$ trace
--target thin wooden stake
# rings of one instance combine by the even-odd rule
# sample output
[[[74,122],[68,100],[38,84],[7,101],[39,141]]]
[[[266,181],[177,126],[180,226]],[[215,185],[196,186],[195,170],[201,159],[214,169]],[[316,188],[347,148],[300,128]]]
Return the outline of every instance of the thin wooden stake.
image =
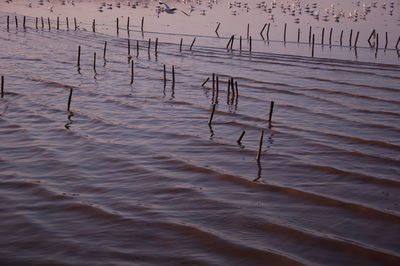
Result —
[[[92,26],[93,33],[94,32],[96,32],[95,27],[95,19],[93,19]]]
[[[74,18],[74,29],[76,32],[77,28],[77,22],[75,16]]]
[[[322,32],[321,45],[324,45],[324,37],[325,29],[323,26]]]
[[[375,55],[377,55],[379,47],[379,36],[380,35],[376,34],[376,51]]]
[[[242,139],[244,136],[246,132],[244,131],[243,131],[237,141],[237,143],[239,143],[240,144]]]
[[[51,30],[51,26],[49,16],[48,18],[48,26],[49,32]]]
[[[214,92],[215,89],[215,73],[212,73],[212,88]]]
[[[134,62],[135,61],[131,60],[131,79],[130,84],[133,84],[134,78]]]
[[[342,46],[343,42],[342,43],[343,37],[343,30],[341,30],[340,41],[340,46]]]
[[[77,63],[78,69],[80,66],[80,62],[81,50],[81,46],[78,46],[78,54]]]
[[[264,31],[267,25],[267,23],[265,23],[260,33],[261,37],[264,39],[263,35],[263,31]]]
[[[309,31],[309,44],[311,44],[312,38],[311,40],[312,34],[311,36],[312,30],[312,26],[310,26]]]
[[[23,20],[23,28],[26,29],[26,18],[24,15]]]
[[[142,17],[141,26],[141,30],[143,33],[144,23],[144,17]]]
[[[218,24],[215,30],[215,32],[218,36],[219,34],[218,35],[218,30],[219,28],[221,23],[219,21]]]
[[[351,48],[352,44],[352,36],[353,30],[351,29],[349,41],[349,45]]]
[[[196,40],[196,38],[195,36],[192,42],[190,47],[190,51],[191,51],[194,44]]]
[[[315,34],[312,34],[312,57],[314,57],[314,50],[315,38]]]
[[[139,55],[139,42],[137,39],[136,46],[136,57],[140,56]]]
[[[250,35],[249,46],[249,50],[251,54],[252,51],[252,38]]]
[[[249,31],[249,27],[250,27],[248,23],[247,28],[247,38],[249,41],[249,35],[250,37]]]
[[[148,45],[148,55],[150,55],[151,39],[152,38],[149,38]]]
[[[212,108],[208,122],[208,125],[211,126],[212,120],[214,115],[216,104],[214,104],[213,103]]]
[[[68,32],[69,30],[69,19],[70,18],[66,17],[66,25]]]
[[[386,40],[385,45],[385,51],[387,49],[388,43],[388,32],[386,32],[385,35]]]
[[[128,47],[128,56],[132,55],[130,53],[131,50],[130,45],[130,39],[129,38],[127,39],[128,43],[127,41]]]
[[[356,37],[355,44],[354,42],[354,47],[357,48],[357,45],[359,36],[359,32],[358,30]]]
[[[286,35],[287,23],[285,23],[284,28],[284,41],[286,44]]]
[[[268,120],[270,124],[272,121],[272,117],[274,105],[274,101],[271,101],[269,115],[269,119]]]
[[[130,17],[128,17],[127,20],[127,31],[129,34],[130,21]]]
[[[175,74],[174,65],[172,65],[172,88],[176,87],[175,86]]]
[[[38,17],[35,18],[35,24],[37,30],[38,28]]]
[[[117,16],[116,20],[116,24],[117,36],[119,33],[119,19]]]
[[[104,45],[103,56],[104,60],[106,56],[107,42],[108,41],[105,41]]]
[[[330,27],[329,40],[329,44],[331,47],[332,43],[332,33],[333,29],[331,28]]]
[[[216,90],[215,103],[219,104],[218,103],[219,88],[219,78],[220,77],[216,76]]]
[[[265,36],[267,36],[267,40],[269,40],[269,35],[270,27],[270,23],[268,23],[267,31],[267,35]]]
[[[1,76],[1,98],[4,98],[4,76]]]
[[[375,29],[374,28],[370,35],[368,39],[369,44],[370,42],[370,40],[375,33]]]
[[[236,97],[237,99],[239,95],[238,92],[238,84],[236,80],[235,82],[235,91]]]
[[[230,93],[230,84],[231,80],[229,78],[228,80],[227,95],[227,102],[229,105]]]
[[[297,41],[299,44],[300,40],[300,28],[298,28],[298,32]]]
[[[96,52],[94,52],[93,65],[93,69],[96,74]]]
[[[15,16],[15,20],[16,28],[18,28],[18,21],[17,16]]]
[[[164,74],[163,78],[164,84],[164,88],[166,88],[166,66],[164,63],[163,70],[163,74]]]
[[[398,50],[398,46],[400,42],[400,36],[397,41],[396,46],[395,45],[396,50]]]
[[[262,148],[263,138],[264,130],[262,130],[260,134],[260,136],[258,150],[256,158],[257,161],[259,161],[261,156]]]
[[[40,28],[44,29],[44,20],[42,16],[41,19],[41,23],[42,27]]]
[[[240,36],[240,53],[242,50],[242,36]]]
[[[67,110],[70,111],[70,106],[72,97],[73,89],[74,88],[70,88],[70,91],[68,101]]]
[[[180,47],[179,45],[180,52],[182,52],[182,48],[183,38],[181,38],[180,43]]]
[[[155,54],[159,53],[158,52],[158,38],[156,38],[155,45]]]
[[[7,16],[7,31],[9,31],[9,16]]]
[[[201,86],[204,87],[204,85],[208,82],[210,78],[208,76],[207,79],[203,82]]]
[[[56,29],[59,30],[59,17],[57,17],[57,20]]]

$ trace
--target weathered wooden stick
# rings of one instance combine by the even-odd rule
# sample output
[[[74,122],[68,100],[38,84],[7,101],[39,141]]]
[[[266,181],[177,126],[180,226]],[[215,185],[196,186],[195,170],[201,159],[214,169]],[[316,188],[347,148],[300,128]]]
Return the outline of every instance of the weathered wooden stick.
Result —
[[[247,28],[247,38],[249,41],[249,35],[250,37],[249,31],[249,27],[250,27],[248,23]]]
[[[35,18],[35,24],[37,30],[38,28],[38,17]]]
[[[182,48],[183,38],[181,38],[180,43],[180,47],[179,45],[180,49],[180,52],[182,52]]]
[[[270,23],[268,23],[267,32],[266,37],[267,35],[267,40],[269,40],[269,35],[270,27]]]
[[[68,31],[69,29],[69,19],[70,18],[66,17],[66,25]]]
[[[210,78],[208,76],[207,79],[203,82],[201,86],[204,87],[204,85],[208,82]]]
[[[212,88],[214,92],[215,89],[215,73],[212,73]]]
[[[42,27],[40,28],[44,29],[44,20],[42,16],[41,19],[41,25]]]
[[[322,31],[321,44],[322,45],[324,45],[324,37],[325,29],[323,26]]]
[[[370,42],[370,40],[375,33],[375,29],[374,28],[370,35],[368,39],[369,44]]]
[[[1,76],[1,98],[4,98],[4,76]]]
[[[352,36],[353,30],[351,29],[349,41],[349,45],[351,48],[352,44]]]
[[[174,65],[172,65],[172,88],[176,87],[175,86],[175,74]]]
[[[232,76],[231,78],[231,87],[232,95],[231,102],[232,104],[235,97],[234,82],[234,80]]]
[[[70,91],[68,100],[67,111],[70,111],[70,107],[72,96],[73,88],[70,88]]]
[[[59,17],[57,17],[57,20],[56,29],[59,30]]]
[[[130,18],[128,15],[127,22],[127,32],[129,33],[130,19]]]
[[[208,125],[211,126],[212,120],[214,115],[216,104],[214,104],[213,103],[212,108],[208,122]]]
[[[81,46],[78,46],[78,54],[77,63],[78,69],[80,66],[80,62],[81,50]]]
[[[340,46],[342,46],[343,42],[342,43],[343,37],[343,30],[341,30],[340,41]]]
[[[76,32],[77,28],[77,22],[75,16],[74,18],[74,29]]]
[[[286,44],[286,35],[287,23],[285,23],[284,28],[284,41]]]
[[[333,29],[331,27],[330,29],[329,40],[329,44],[331,47],[332,43],[332,33]]]
[[[116,24],[117,36],[119,33],[119,19],[117,16],[116,20]]]
[[[51,30],[51,26],[49,16],[48,18],[48,26],[49,32]]]
[[[399,37],[396,44],[395,49],[398,50],[398,46],[400,42],[400,37]]]
[[[157,56],[158,50],[158,38],[156,38],[155,45],[155,53]]]
[[[268,120],[270,124],[272,121],[272,117],[274,105],[274,101],[271,101],[270,105],[269,118]]]
[[[232,41],[234,35],[232,35],[228,42],[226,46],[226,49],[228,49],[230,45],[230,44]]]
[[[131,79],[130,84],[133,84],[134,78],[134,62],[135,61],[131,60]]]
[[[240,36],[240,53],[242,50],[242,36]]]
[[[230,93],[230,84],[231,80],[229,78],[228,80],[227,95],[227,102],[229,105]]]
[[[251,54],[252,51],[252,38],[250,35],[249,46],[249,50]]]
[[[312,38],[311,40],[312,34],[311,36],[312,30],[312,26],[310,26],[309,31],[309,44],[311,44]]]
[[[15,20],[16,28],[18,28],[18,21],[17,16],[15,16]]]
[[[233,50],[234,36],[233,34],[232,36],[232,40],[230,46],[230,50]]]
[[[312,57],[314,57],[314,50],[315,38],[315,34],[313,34],[312,37]]]
[[[216,90],[215,103],[219,104],[218,103],[219,88],[219,78],[220,77],[216,76]]]
[[[215,32],[218,36],[219,34],[218,35],[218,30],[219,28],[221,23],[219,21],[218,24],[215,30]]]
[[[26,18],[24,15],[23,20],[23,28],[26,29]]]
[[[166,88],[166,66],[164,63],[163,70],[164,75],[163,78],[164,84],[164,88]]]
[[[265,23],[260,33],[261,36],[264,40],[263,32],[265,29],[267,25],[267,23]]]
[[[358,39],[359,37],[359,32],[358,30],[356,37],[356,39],[354,44],[354,48],[357,48]]]
[[[105,41],[104,45],[103,56],[104,60],[106,56],[107,42],[108,41]]]
[[[127,41],[128,47],[127,45],[128,49],[128,56],[130,56],[131,55],[130,50],[131,52],[130,44],[130,40],[128,37]]]
[[[150,55],[151,39],[152,38],[149,38],[148,45],[148,55]]]
[[[93,69],[96,74],[96,52],[94,52],[93,63]]]
[[[144,25],[144,17],[142,17],[141,26],[141,30],[143,33]]]
[[[196,38],[195,36],[192,42],[190,47],[190,51],[191,51],[194,44],[196,40]]]
[[[235,82],[235,94],[237,99],[239,95],[238,92],[238,84],[236,80]]]
[[[386,40],[385,45],[385,51],[387,49],[388,43],[388,32],[386,32],[385,35]]]
[[[262,130],[260,134],[260,136],[258,150],[256,158],[257,162],[258,161],[260,160],[262,148],[263,138],[264,130]]]
[[[245,135],[245,131],[243,131],[237,141],[237,143],[239,143],[240,144],[242,139],[244,136]]]
[[[380,35],[376,34],[376,55],[377,55],[379,47],[379,36]]]
[[[139,55],[139,42],[137,39],[136,46],[136,57],[140,56]]]
[[[7,16],[7,32],[9,29],[9,16]]]
[[[300,28],[298,28],[297,42],[299,43],[300,41]]]
[[[92,26],[93,33],[94,32],[96,32],[95,27],[95,19],[93,19]]]

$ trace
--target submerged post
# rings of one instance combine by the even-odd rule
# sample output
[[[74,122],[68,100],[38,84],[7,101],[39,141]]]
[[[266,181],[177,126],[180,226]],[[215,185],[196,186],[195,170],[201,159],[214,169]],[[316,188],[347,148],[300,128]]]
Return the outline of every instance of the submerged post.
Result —
[[[286,44],[286,35],[287,23],[285,23],[284,28],[284,41]]]
[[[69,29],[69,19],[70,18],[66,17],[66,25],[68,31]]]
[[[183,38],[181,38],[179,47],[180,51],[181,52],[182,52],[182,48]]]
[[[7,16],[7,31],[9,31],[9,16]]]
[[[256,158],[257,162],[258,161],[260,160],[262,148],[263,138],[264,130],[261,130],[259,142],[258,150]]]
[[[274,107],[274,101],[271,101],[269,115],[269,119],[268,120],[270,124],[272,120],[273,109]]]
[[[300,28],[298,28],[298,32],[297,41],[299,44],[300,40]]]
[[[141,30],[143,33],[144,23],[144,17],[142,17],[141,26]]]
[[[81,46],[78,46],[78,54],[77,63],[78,69],[80,66],[80,60],[81,50]]]
[[[59,17],[57,17],[56,28],[58,31],[59,29]]]
[[[211,126],[212,120],[214,115],[216,104],[214,104],[213,103],[212,108],[208,122],[208,125]]]
[[[1,98],[4,98],[4,76],[1,76]]]
[[[340,41],[340,46],[342,46],[343,42],[342,44],[343,36],[343,30],[341,30]]]
[[[116,24],[117,36],[119,33],[119,19],[117,16],[116,20]]]
[[[172,65],[172,88],[176,87],[175,86],[175,76],[174,65]]]
[[[103,57],[105,60],[106,55],[107,43],[107,41],[105,41],[104,46]]]
[[[77,22],[75,16],[74,18],[74,29],[76,32],[77,28]]]
[[[92,26],[92,31],[95,32],[96,32],[95,29],[95,19],[93,19]]]
[[[194,44],[196,40],[196,38],[195,36],[192,42],[190,47],[190,51],[191,51]]]
[[[70,111],[70,107],[72,96],[73,88],[70,88],[69,98],[68,101],[67,110]]]
[[[353,30],[351,29],[349,41],[349,45],[351,48],[352,44],[352,36]]]
[[[329,39],[329,43],[330,47],[332,44],[331,39],[332,41],[332,33],[333,29],[331,27],[330,29]]]
[[[322,33],[321,45],[324,45],[324,37],[325,29],[323,26]]]
[[[155,53],[157,56],[158,50],[158,38],[156,38],[155,45]]]
[[[312,37],[312,57],[314,57],[314,50],[315,38],[315,34],[313,34]]]
[[[164,88],[166,88],[166,66],[164,63],[163,70],[164,75],[163,78],[164,84]]]
[[[139,42],[137,39],[136,48],[136,57],[140,56],[139,55]]]
[[[311,44],[312,38],[311,40],[312,34],[311,36],[312,30],[312,26],[310,26],[309,31],[309,44]]]
[[[26,18],[24,15],[23,20],[23,28],[26,29]]]
[[[356,37],[355,43],[354,44],[354,48],[357,48],[357,44],[359,36],[359,32],[358,30]]]
[[[50,20],[48,16],[48,26],[49,32],[51,29]]]
[[[385,51],[387,49],[388,43],[388,32],[386,32],[385,35],[386,40],[385,45]]]
[[[267,31],[267,35],[265,36],[267,36],[267,40],[269,40],[269,35],[270,27],[270,23],[268,23]]]
[[[246,132],[244,131],[243,131],[237,141],[238,144],[240,144],[242,139],[244,136]]]
[[[94,52],[93,63],[93,69],[96,74],[96,52]]]
[[[131,60],[131,79],[130,83],[132,86],[134,79],[134,62],[135,61]]]

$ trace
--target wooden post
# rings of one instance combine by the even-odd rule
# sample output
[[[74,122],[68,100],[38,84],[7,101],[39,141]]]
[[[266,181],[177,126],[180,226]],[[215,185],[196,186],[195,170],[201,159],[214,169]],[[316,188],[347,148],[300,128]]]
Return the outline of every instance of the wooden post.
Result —
[[[212,73],[212,88],[214,92],[215,89],[215,73]]]
[[[219,88],[219,78],[220,77],[216,76],[216,90],[215,103],[219,104],[218,103]]]
[[[258,161],[260,160],[262,150],[262,146],[263,138],[264,130],[262,130],[260,134],[260,136],[258,150],[256,158],[257,162]]]
[[[242,36],[240,36],[240,53],[242,50]]]
[[[229,105],[230,93],[230,84],[231,80],[229,78],[228,80],[227,95],[227,102]]]
[[[131,79],[130,83],[132,86],[134,79],[134,62],[135,61],[131,60]]]
[[[311,41],[312,34],[311,36],[312,30],[312,26],[310,26],[309,31],[309,44],[311,44],[312,39]]]
[[[269,35],[270,27],[270,23],[268,23],[267,32],[267,40],[269,40]]]
[[[354,48],[357,48],[357,44],[359,36],[359,32],[358,30],[356,37],[355,43],[354,44]]]
[[[48,16],[48,26],[49,32],[51,29],[50,20]]]
[[[130,53],[131,48],[130,50],[130,39],[129,38],[127,39],[128,43],[127,41],[128,45],[128,56],[132,55]]]
[[[18,21],[17,16],[15,16],[15,20],[16,28],[18,28]]]
[[[243,137],[244,137],[245,133],[245,131],[243,131],[237,141],[238,144],[240,144]]]
[[[150,57],[150,52],[151,42],[151,38],[149,38],[148,45],[148,54]]]
[[[127,22],[127,31],[129,35],[130,20],[130,17],[128,15]]]
[[[272,121],[272,117],[274,105],[274,101],[271,101],[269,115],[269,119],[268,120],[270,124]]]
[[[37,30],[38,28],[38,17],[35,18],[35,24]]]
[[[119,35],[119,19],[117,16],[116,21],[116,25],[117,35]]]
[[[67,110],[70,111],[70,107],[72,96],[73,88],[70,88],[69,98],[68,101]]]
[[[219,33],[218,35],[218,30],[220,26],[220,22],[218,22],[218,24],[215,30],[215,32],[217,35],[218,37]]]
[[[69,19],[70,18],[66,17],[66,25],[68,32],[69,30]]]
[[[314,50],[315,38],[315,34],[313,34],[312,37],[312,57],[314,57]]]
[[[142,17],[141,26],[141,30],[143,33],[144,23],[144,17]]]
[[[156,38],[155,45],[155,53],[157,56],[158,50],[158,38]]]
[[[77,63],[78,69],[80,66],[80,60],[81,50],[81,46],[78,46],[78,54]]]
[[[321,45],[324,45],[324,35],[325,29],[323,26],[322,33]]]
[[[182,52],[182,48],[183,38],[181,38],[180,43],[180,47],[179,45],[180,51],[181,52]]]
[[[57,17],[57,20],[56,29],[59,30],[59,17]]]
[[[137,43],[136,48],[136,57],[140,56],[139,55],[139,42],[137,39],[137,41],[136,45]]]
[[[207,79],[203,82],[201,86],[204,87],[204,85],[208,82],[210,78],[208,76]]]
[[[400,42],[400,37],[399,37],[396,44],[395,49],[398,50],[398,46]]]
[[[300,40],[300,28],[298,28],[298,32],[297,41],[299,44]]]
[[[42,27],[40,28],[44,29],[44,20],[42,16],[41,19],[41,23]]]
[[[175,76],[174,65],[172,65],[172,88],[176,87],[175,86]]]
[[[23,28],[26,29],[26,18],[24,15],[23,20]]]
[[[352,44],[352,36],[353,30],[351,29],[349,41],[349,45],[351,48]]]
[[[7,31],[9,31],[9,16],[7,16]]]
[[[103,57],[105,60],[106,55],[107,43],[107,41],[105,41],[104,46]]]
[[[249,41],[249,35],[250,37],[249,32],[249,23],[247,26],[247,38]]]
[[[96,74],[96,52],[94,52],[93,65],[93,69]]]
[[[261,36],[264,40],[263,32],[265,29],[267,25],[267,23],[265,23],[260,33]]]
[[[341,30],[340,41],[340,46],[342,46],[343,42],[342,44],[343,36],[343,30]]]
[[[329,37],[329,43],[330,47],[332,44],[331,39],[332,41],[332,33],[333,29],[331,27]]]
[[[215,109],[216,104],[214,104],[213,103],[212,108],[208,122],[208,125],[211,126],[212,120],[214,115]]]
[[[230,49],[232,52],[233,48],[234,36],[234,35],[232,35],[232,40],[230,45]]]
[[[4,76],[1,76],[1,98],[4,98]]]
[[[379,36],[380,35],[376,34],[376,51],[375,55],[377,55],[379,47]]]
[[[285,23],[284,28],[284,43],[286,43],[286,35],[287,23]]]
[[[190,51],[191,51],[194,44],[196,40],[196,38],[195,36],[192,42],[190,47]]]
[[[75,16],[74,18],[74,29],[76,32],[77,28],[77,22]]]
[[[388,43],[388,32],[386,32],[385,35],[386,40],[385,45],[385,51],[387,49]]]
[[[252,50],[252,38],[250,35],[249,46],[249,51],[251,54]]]
[[[96,32],[95,27],[95,19],[93,19],[92,28],[93,32]]]
[[[164,79],[164,88],[166,88],[166,66],[164,63],[163,69],[164,77],[163,75]]]

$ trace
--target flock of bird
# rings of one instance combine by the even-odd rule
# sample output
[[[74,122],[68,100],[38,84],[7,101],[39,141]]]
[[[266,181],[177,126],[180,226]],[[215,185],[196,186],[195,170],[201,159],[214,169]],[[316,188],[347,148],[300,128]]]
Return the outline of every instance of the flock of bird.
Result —
[[[294,18],[294,23],[300,23],[300,18],[303,12],[318,20],[328,21],[332,19],[333,21],[338,22],[342,19],[348,18],[351,21],[356,22],[359,20],[365,20],[367,16],[373,8],[378,8],[378,2],[373,2],[368,4],[364,2],[357,1],[355,9],[346,12],[342,9],[336,9],[335,4],[330,4],[328,8],[323,8],[316,3],[309,3],[299,0],[289,0],[278,2],[278,0],[262,1],[255,4],[255,8],[259,9],[266,13],[269,20],[274,21],[276,16],[279,11],[283,14],[293,16]],[[206,9],[212,9],[214,5],[218,4],[217,0],[208,0],[204,8],[202,0],[182,0],[177,1],[187,6],[185,10],[178,10],[182,13],[188,16],[198,8],[200,15],[206,15]],[[98,8],[98,12],[103,12],[107,9],[120,8],[138,8],[136,7],[148,8],[152,1],[128,1],[123,4],[114,0],[113,2],[102,2]],[[231,15],[237,15],[243,12],[249,12],[250,6],[249,2],[234,1],[228,3],[228,7],[231,11]],[[158,17],[162,13],[175,14],[178,9],[175,7],[170,8],[167,3],[156,0],[151,0],[156,2],[155,11]],[[384,3],[380,5],[382,9],[388,9],[389,15],[393,16],[394,2],[388,4]],[[75,6],[75,0],[57,0],[60,4],[65,6],[67,4]],[[49,0],[38,0],[38,5],[43,6],[45,1],[50,2],[49,10],[53,13],[54,7]],[[29,2],[27,6],[32,7],[32,2]],[[6,0],[7,3],[11,3],[14,0]]]

